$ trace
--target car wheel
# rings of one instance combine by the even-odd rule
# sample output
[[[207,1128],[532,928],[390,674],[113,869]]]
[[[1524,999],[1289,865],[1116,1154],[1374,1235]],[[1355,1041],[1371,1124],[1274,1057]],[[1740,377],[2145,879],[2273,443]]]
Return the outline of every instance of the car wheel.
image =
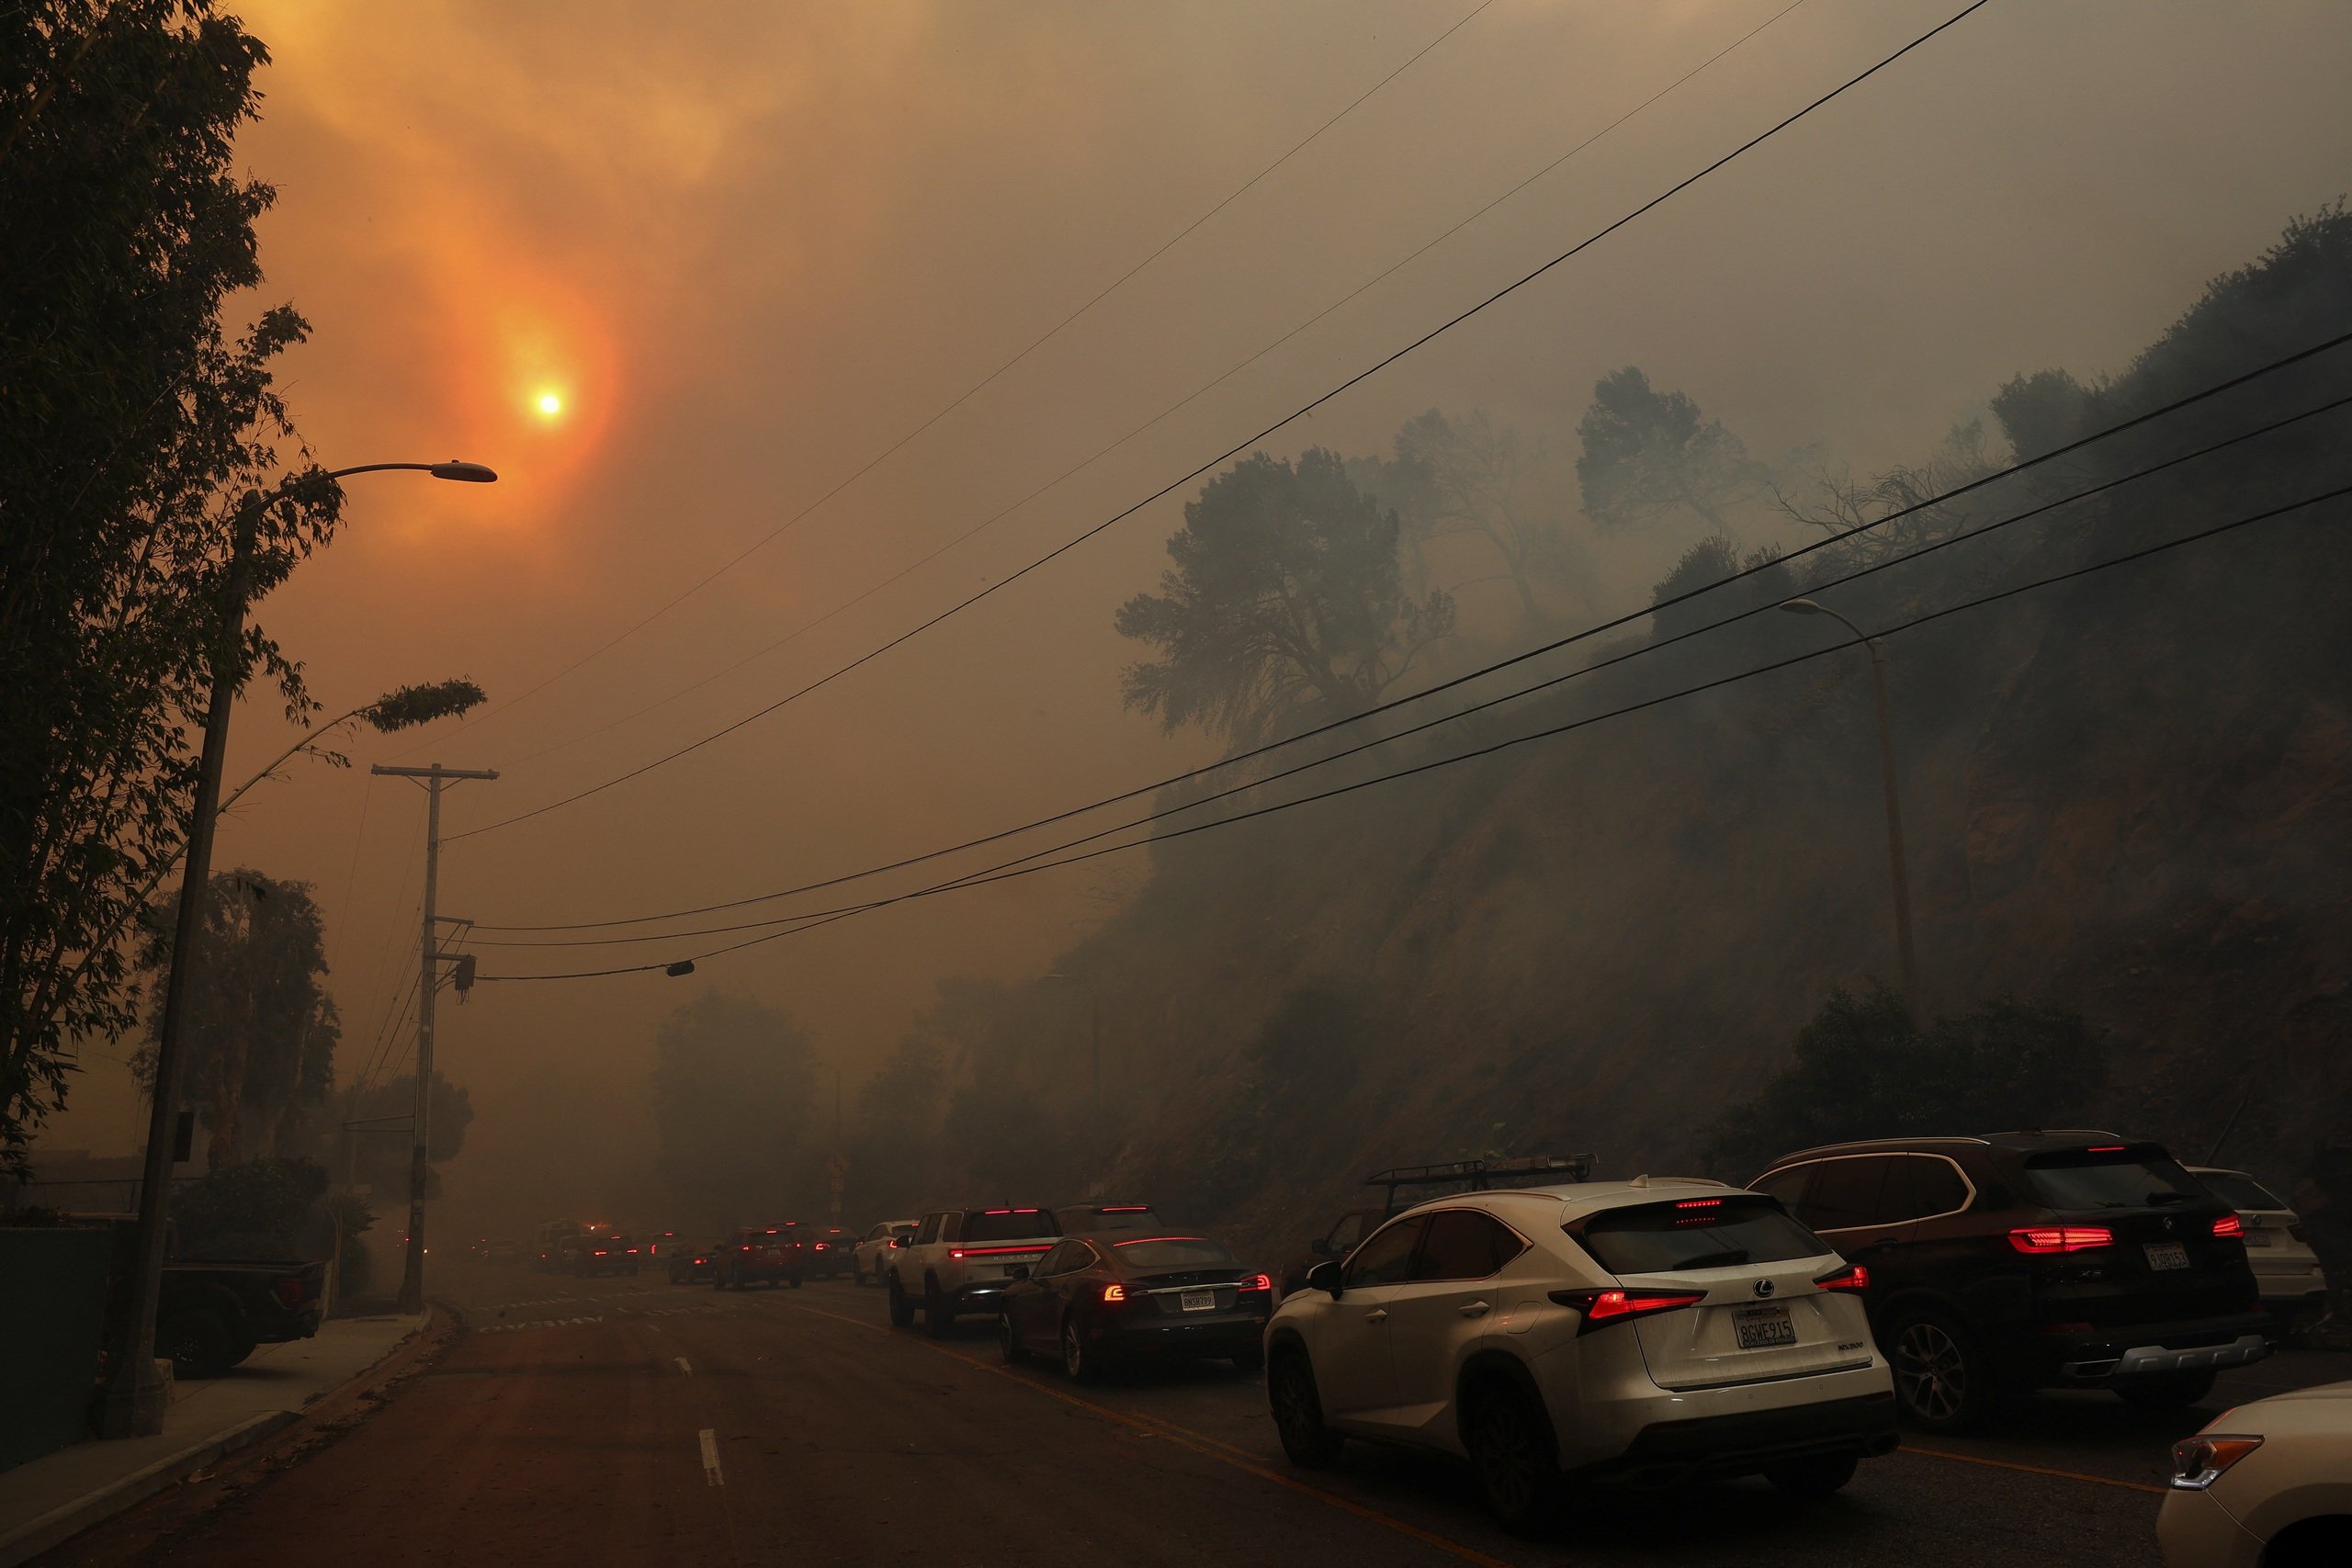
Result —
[[[184,1378],[212,1378],[225,1373],[235,1361],[235,1338],[217,1314],[192,1309],[176,1314],[163,1325],[156,1336],[156,1350],[172,1360],[175,1375]]]
[[[1237,1371],[1246,1375],[1255,1375],[1263,1370],[1264,1357],[1261,1349],[1253,1348],[1235,1355],[1229,1359]]]
[[[888,1314],[891,1325],[903,1329],[913,1325],[915,1314],[914,1303],[907,1294],[900,1281],[894,1273],[888,1280],[887,1285]]]
[[[1914,1425],[1931,1433],[1958,1433],[1981,1426],[1996,1402],[1995,1370],[1973,1334],[1954,1319],[1939,1313],[1928,1313],[1898,1321],[1890,1338],[1888,1357],[1902,1414]]]
[[[1000,1313],[1000,1348],[1003,1364],[1016,1366],[1025,1363],[1029,1359],[1026,1348],[1022,1344],[1010,1312]]]
[[[1515,1534],[1534,1535],[1545,1531],[1555,1519],[1563,1485],[1555,1437],[1546,1412],[1537,1399],[1514,1383],[1493,1382],[1475,1391],[1464,1421],[1465,1443],[1484,1500],[1498,1522]]]
[[[1767,1480],[1778,1490],[1793,1497],[1816,1498],[1828,1496],[1846,1485],[1856,1472],[1858,1458],[1849,1454],[1839,1456],[1819,1456],[1773,1466],[1764,1472]]]
[[[2211,1368],[2145,1374],[2119,1381],[2113,1385],[2116,1393],[2128,1403],[2144,1407],[2175,1408],[2195,1404],[2212,1392],[2217,1375]]]
[[[854,1287],[863,1288],[866,1282],[865,1275],[862,1267],[854,1261],[851,1272]]]
[[[1099,1371],[1096,1355],[1088,1349],[1076,1314],[1065,1316],[1060,1337],[1063,1371],[1071,1382],[1085,1383],[1093,1382]]]
[[[945,1337],[952,1326],[954,1314],[946,1297],[935,1279],[926,1279],[923,1301],[923,1310],[926,1332],[934,1338]]]
[[[1293,1348],[1276,1354],[1268,1382],[1270,1408],[1285,1454],[1293,1463],[1306,1469],[1324,1469],[1338,1460],[1345,1440],[1325,1425],[1318,1392],[1309,1359],[1304,1350]]]
[[[790,1288],[796,1290],[802,1288],[803,1280],[802,1276],[797,1272],[788,1277],[788,1283]]]

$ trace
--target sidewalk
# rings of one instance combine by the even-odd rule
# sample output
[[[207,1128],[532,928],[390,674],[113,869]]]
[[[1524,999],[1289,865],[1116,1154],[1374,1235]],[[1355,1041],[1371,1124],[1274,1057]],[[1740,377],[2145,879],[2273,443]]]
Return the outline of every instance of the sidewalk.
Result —
[[[330,1320],[312,1339],[260,1347],[242,1364],[221,1378],[175,1385],[161,1434],[151,1438],[84,1442],[0,1473],[0,1568],[9,1568],[172,1485],[227,1455],[292,1424],[306,1406],[373,1367],[425,1325],[429,1317],[387,1315]]]

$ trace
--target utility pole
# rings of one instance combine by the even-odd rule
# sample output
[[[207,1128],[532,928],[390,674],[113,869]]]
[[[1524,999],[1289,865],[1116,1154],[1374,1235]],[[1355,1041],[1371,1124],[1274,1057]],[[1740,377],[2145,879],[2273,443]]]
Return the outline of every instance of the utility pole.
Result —
[[[1797,598],[1783,603],[1777,607],[1791,614],[1826,615],[1843,625],[1865,648],[1870,657],[1882,767],[1883,797],[1899,972],[1903,1002],[1916,1022],[1920,1004],[1914,944],[1911,901],[1899,802],[1898,775],[1893,740],[1886,665],[1882,639],[1865,633],[1848,617],[1809,598]]]
[[[440,799],[445,786],[455,782],[497,779],[496,771],[447,769],[437,763],[423,768],[373,765],[375,775],[406,777],[419,781],[429,794],[421,934],[420,995],[418,999],[409,1217],[403,1272],[396,1310],[410,1314],[424,1311],[424,1201],[426,1193],[430,1089],[435,1039],[435,1003],[441,978],[436,908]]]

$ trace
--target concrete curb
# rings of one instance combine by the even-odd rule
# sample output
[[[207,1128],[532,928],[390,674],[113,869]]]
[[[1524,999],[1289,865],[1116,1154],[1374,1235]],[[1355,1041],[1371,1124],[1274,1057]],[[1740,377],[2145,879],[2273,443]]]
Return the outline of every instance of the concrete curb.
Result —
[[[77,1497],[0,1539],[0,1568],[13,1568],[98,1523],[180,1482],[226,1456],[286,1428],[300,1418],[299,1411],[277,1411],[258,1415],[222,1433]]]
[[[0,1536],[0,1568],[14,1568],[164,1492],[204,1470],[302,1421],[312,1408],[372,1377],[401,1350],[447,1318],[446,1309],[435,1308],[422,1322],[385,1348],[383,1353],[345,1381],[307,1399],[300,1410],[266,1411],[130,1474],[112,1480]]]

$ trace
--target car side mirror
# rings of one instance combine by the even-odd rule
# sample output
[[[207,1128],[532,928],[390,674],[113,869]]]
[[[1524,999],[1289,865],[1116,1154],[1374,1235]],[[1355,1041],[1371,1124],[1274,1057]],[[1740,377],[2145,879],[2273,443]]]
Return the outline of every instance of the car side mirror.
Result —
[[[1309,1251],[1317,1257],[1329,1258],[1337,1256],[1337,1249],[1327,1237],[1317,1237],[1309,1243]]]
[[[1012,1267],[1009,1277],[1016,1281],[1029,1280],[1032,1275],[1031,1266],[1024,1264],[1019,1264]]]
[[[1306,1281],[1309,1288],[1324,1290],[1335,1300],[1340,1298],[1343,1290],[1341,1267],[1337,1261],[1328,1261],[1317,1265],[1308,1271]]]

